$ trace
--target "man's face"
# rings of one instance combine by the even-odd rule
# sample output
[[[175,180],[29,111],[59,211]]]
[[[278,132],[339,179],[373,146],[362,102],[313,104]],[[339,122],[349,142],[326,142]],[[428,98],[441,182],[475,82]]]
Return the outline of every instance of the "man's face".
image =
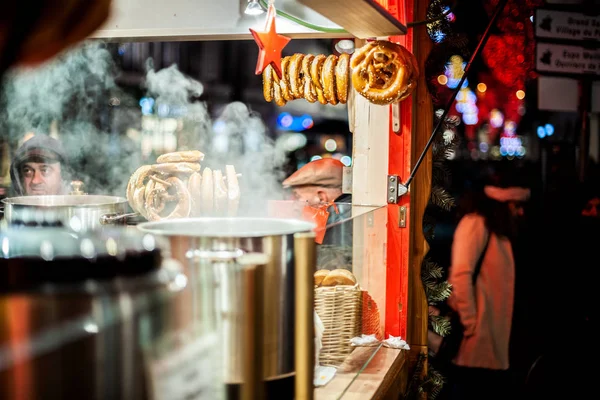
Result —
[[[46,163],[26,162],[21,167],[20,174],[25,192],[26,195],[56,195],[61,193],[62,186],[61,167],[60,163]]]
[[[319,187],[309,186],[311,187],[301,187],[293,188],[291,192],[292,192],[292,196],[294,200],[307,203],[312,206],[318,205],[321,201],[319,194]]]

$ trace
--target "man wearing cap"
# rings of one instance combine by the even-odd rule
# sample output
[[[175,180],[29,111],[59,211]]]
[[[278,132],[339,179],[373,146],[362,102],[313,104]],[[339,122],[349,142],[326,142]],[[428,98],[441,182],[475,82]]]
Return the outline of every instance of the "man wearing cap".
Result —
[[[14,157],[10,170],[13,191],[15,196],[32,195],[57,195],[69,193],[65,183],[65,176],[68,168],[66,155],[60,142],[46,135],[36,135],[29,139],[18,148]]]
[[[305,202],[312,207],[335,202],[337,207],[329,207],[328,227],[322,244],[327,244],[339,246],[352,246],[352,226],[350,221],[333,226],[330,225],[350,218],[352,211],[351,207],[352,195],[342,193],[343,170],[344,164],[338,160],[330,158],[311,161],[283,181],[283,187],[290,190],[294,199],[298,201]]]

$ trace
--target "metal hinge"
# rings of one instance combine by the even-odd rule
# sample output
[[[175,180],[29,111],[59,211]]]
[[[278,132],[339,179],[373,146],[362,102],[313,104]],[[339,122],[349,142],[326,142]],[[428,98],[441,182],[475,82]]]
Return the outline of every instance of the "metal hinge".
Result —
[[[387,196],[388,204],[397,204],[400,197],[407,193],[408,188],[401,183],[398,175],[388,175]]]

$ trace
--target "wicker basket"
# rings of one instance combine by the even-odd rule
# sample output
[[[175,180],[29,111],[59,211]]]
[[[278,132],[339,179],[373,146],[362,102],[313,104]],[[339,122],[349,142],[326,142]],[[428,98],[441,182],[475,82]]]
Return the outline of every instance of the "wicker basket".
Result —
[[[360,336],[362,327],[362,304],[363,294],[357,284],[353,286],[315,287],[315,309],[325,328],[322,341],[322,348],[319,357],[319,365],[338,367],[353,350],[350,341],[353,337]]]

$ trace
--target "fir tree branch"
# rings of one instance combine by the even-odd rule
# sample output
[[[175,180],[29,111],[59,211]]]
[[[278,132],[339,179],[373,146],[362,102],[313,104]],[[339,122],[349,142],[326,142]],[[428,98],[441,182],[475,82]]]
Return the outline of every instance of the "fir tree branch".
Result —
[[[440,186],[444,187],[448,184],[451,174],[449,169],[444,160],[437,160],[432,162],[432,184],[435,186]]]
[[[431,241],[435,238],[435,220],[431,215],[426,213],[423,218],[422,224],[424,237],[425,237],[426,241],[430,242]]]
[[[433,330],[437,334],[443,337],[447,335],[451,330],[451,325],[449,320],[443,316],[433,315],[429,315],[429,328]]]
[[[435,304],[444,301],[451,295],[452,291],[452,285],[446,281],[440,282],[428,282],[424,284],[424,288],[429,304]]]
[[[421,272],[422,280],[433,279],[439,279],[443,277],[443,269],[440,265],[428,258],[426,258],[423,263]]]
[[[447,211],[451,211],[455,205],[455,200],[452,195],[451,195],[443,188],[438,186],[434,186],[431,191],[430,202],[434,205],[443,209]]]

